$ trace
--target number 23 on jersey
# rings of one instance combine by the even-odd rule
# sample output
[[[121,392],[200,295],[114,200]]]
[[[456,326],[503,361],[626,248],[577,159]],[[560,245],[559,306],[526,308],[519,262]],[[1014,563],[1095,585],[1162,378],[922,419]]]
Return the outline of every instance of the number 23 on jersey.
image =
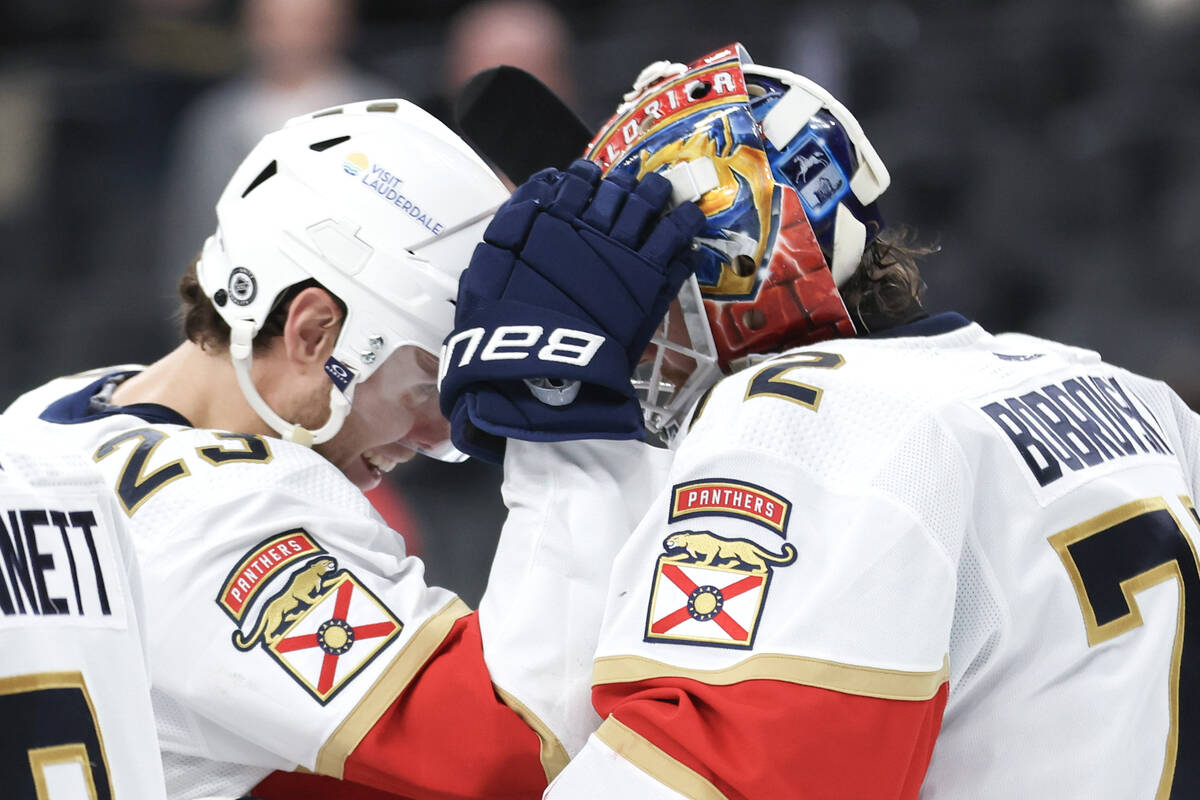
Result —
[[[156,492],[173,481],[192,474],[184,459],[175,459],[166,464],[156,465],[153,458],[156,450],[169,437],[165,432],[150,428],[141,428],[125,432],[108,440],[97,449],[94,458],[98,463],[120,451],[127,452],[126,460],[120,472],[115,491],[126,514],[131,516]],[[231,433],[213,433],[214,438],[223,441],[214,445],[195,447],[195,453],[204,461],[215,466],[238,462],[269,463],[273,457],[266,439],[259,435]]]

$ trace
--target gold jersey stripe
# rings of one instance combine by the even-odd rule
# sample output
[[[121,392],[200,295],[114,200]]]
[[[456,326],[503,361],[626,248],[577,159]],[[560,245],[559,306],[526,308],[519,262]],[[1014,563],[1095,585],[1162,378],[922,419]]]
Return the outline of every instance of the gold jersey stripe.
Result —
[[[456,597],[433,615],[417,630],[355,707],[329,737],[318,753],[315,768],[316,773],[342,779],[345,761],[379,719],[406,687],[442,643],[457,620],[471,613],[470,608],[460,599]]]
[[[49,689],[66,688],[80,688],[90,707],[92,703],[81,672],[77,671],[33,673],[0,678],[0,695],[4,695]]]
[[[513,695],[493,684],[495,690],[500,699],[520,717],[538,736],[541,742],[540,751],[540,759],[548,784],[565,768],[569,758],[564,746],[544,722]]]
[[[852,665],[806,657],[771,654],[760,654],[748,658],[728,668],[711,670],[691,669],[634,656],[601,657],[595,660],[592,685],[631,682],[663,677],[682,677],[713,685],[729,685],[747,680],[763,679],[790,682],[862,696],[911,701],[927,700],[933,697],[949,676],[948,656],[944,656],[942,665],[938,670],[927,672],[913,672]]]
[[[595,735],[610,748],[638,768],[665,785],[693,800],[726,800],[726,796],[704,777],[664,752],[651,742],[610,715],[598,728]]]

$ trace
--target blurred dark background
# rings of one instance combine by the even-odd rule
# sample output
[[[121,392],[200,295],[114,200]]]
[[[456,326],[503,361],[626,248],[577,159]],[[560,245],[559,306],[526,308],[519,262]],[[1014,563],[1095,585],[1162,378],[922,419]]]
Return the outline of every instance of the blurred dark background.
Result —
[[[925,266],[930,308],[959,310],[993,330],[1020,330],[1100,350],[1111,361],[1168,381],[1196,407],[1200,386],[1195,366],[1200,329],[1191,312],[1200,276],[1192,264],[1200,239],[1200,0],[842,0],[836,3],[583,0],[554,3],[360,0],[7,0],[0,8],[0,238],[6,280],[0,334],[0,406],[49,377],[106,364],[152,361],[175,344],[173,283],[216,224],[212,206],[231,171],[259,137],[295,114],[345,101],[385,95],[406,97],[445,117],[454,88],[476,70],[499,62],[522,65],[553,85],[593,126],[606,118],[644,64],[661,59],[688,61],[737,39],[758,62],[801,72],[823,84],[855,112],[893,175],[883,205],[888,221],[908,223],[944,250]],[[388,504],[408,528],[412,547],[426,555],[431,579],[477,601],[502,513],[497,472],[482,464],[446,466],[422,460],[396,471]]]

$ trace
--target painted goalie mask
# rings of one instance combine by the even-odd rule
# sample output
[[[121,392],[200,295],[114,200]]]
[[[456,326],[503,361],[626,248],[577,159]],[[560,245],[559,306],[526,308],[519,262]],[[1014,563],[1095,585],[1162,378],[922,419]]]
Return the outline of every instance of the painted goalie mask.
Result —
[[[851,113],[819,85],[795,73],[753,64],[743,46],[735,43],[688,65],[658,61],[643,70],[622,104],[589,145],[586,155],[608,174],[662,173],[674,185],[674,202],[695,200],[708,219],[706,229],[694,240],[697,271],[680,292],[678,312],[669,313],[654,340],[654,358],[641,364],[635,378],[650,433],[669,443],[689,409],[712,382],[761,356],[804,344],[856,334],[855,327],[838,291],[855,272],[865,248],[883,226],[875,201],[889,185],[888,172]]]

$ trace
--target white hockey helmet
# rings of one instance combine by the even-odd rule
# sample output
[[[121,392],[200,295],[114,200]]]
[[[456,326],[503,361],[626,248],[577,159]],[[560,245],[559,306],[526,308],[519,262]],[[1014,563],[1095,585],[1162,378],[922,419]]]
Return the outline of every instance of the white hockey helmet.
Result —
[[[406,100],[390,99],[348,104],[297,117],[261,140],[234,174],[217,204],[218,230],[206,241],[196,273],[201,286],[231,330],[230,352],[241,389],[256,412],[284,438],[309,445],[326,441],[336,434],[348,413],[355,388],[400,346],[413,345],[435,355],[452,327],[458,279],[495,210],[508,197],[508,190],[472,149],[442,123]],[[330,418],[314,432],[281,418],[260,396],[251,379],[252,341],[287,288],[313,278],[345,304],[346,316],[326,369],[331,381]]]

